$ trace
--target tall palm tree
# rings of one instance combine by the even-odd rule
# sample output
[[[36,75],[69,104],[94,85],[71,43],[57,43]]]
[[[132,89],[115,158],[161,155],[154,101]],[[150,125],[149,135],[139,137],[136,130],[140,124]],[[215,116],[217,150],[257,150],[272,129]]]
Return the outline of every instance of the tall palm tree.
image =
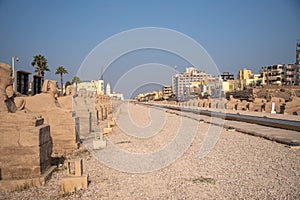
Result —
[[[39,54],[33,57],[34,59],[31,64],[33,67],[36,66],[35,72],[37,72],[39,76],[42,76],[42,83],[44,80],[44,72],[46,71],[50,71],[50,70],[47,65],[47,60],[43,55]]]
[[[64,94],[63,89],[63,74],[67,74],[69,72],[62,66],[60,66],[56,68],[56,70],[55,74],[60,74],[61,88],[61,96],[65,95]]]
[[[47,65],[42,65],[40,69],[41,71],[42,81],[44,81],[45,71],[50,71],[50,70]]]
[[[76,83],[75,84],[75,91],[77,95],[77,84],[81,82],[80,78],[78,76],[74,76],[72,80],[72,84]]]
[[[80,78],[78,76],[74,76],[72,80],[72,84],[76,83],[75,84],[77,88],[77,84],[81,82]]]

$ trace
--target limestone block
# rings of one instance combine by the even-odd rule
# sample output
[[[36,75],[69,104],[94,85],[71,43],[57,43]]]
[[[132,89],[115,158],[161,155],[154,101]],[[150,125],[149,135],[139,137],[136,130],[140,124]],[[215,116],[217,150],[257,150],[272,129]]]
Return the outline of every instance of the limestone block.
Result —
[[[36,146],[41,145],[50,141],[51,140],[50,133],[50,126],[45,124],[37,128],[33,128],[27,127],[21,129],[20,132],[19,141],[18,141],[21,146]]]
[[[244,110],[244,111],[248,110],[248,105],[249,103],[247,101],[243,100],[244,101],[238,102],[236,106],[237,110]]]
[[[61,183],[61,189],[63,193],[71,193],[81,189],[82,188],[87,188],[88,186],[88,175],[83,175],[83,176],[76,177],[78,176],[67,177],[67,176],[62,178]]]
[[[112,127],[116,125],[116,120],[112,119],[111,119],[109,123],[110,127]]]
[[[32,178],[37,177],[41,175],[41,171],[40,166],[16,166],[14,167],[9,167],[11,168],[4,167],[6,168],[1,168],[1,176],[3,180],[20,179],[28,178]]]
[[[103,107],[99,107],[98,109],[97,107],[97,116],[98,120],[103,121],[104,120],[103,113]]]
[[[14,114],[12,115],[7,115],[5,119],[6,119],[7,123],[0,124],[0,144],[0,155],[1,177],[3,180],[20,179],[24,179],[28,178],[37,177],[41,175],[50,165],[52,148],[52,143],[50,135],[50,130],[49,125],[44,124],[38,125],[44,121],[36,118],[31,115]],[[14,124],[9,123],[14,120]],[[3,118],[0,120],[5,121]]]
[[[99,149],[104,149],[105,148],[107,143],[106,142],[105,140],[93,140],[93,149],[96,149],[94,150]]]
[[[106,134],[112,133],[112,128],[103,128],[103,133]]]
[[[76,119],[72,117],[73,115],[71,111],[66,111],[58,109],[52,109],[54,110],[48,112],[44,114],[46,123],[49,123],[51,128],[51,135],[53,142],[53,152],[60,154],[68,153],[76,149],[77,149],[77,143],[79,139],[78,139],[76,127],[78,127],[78,124],[76,124]]]
[[[103,119],[107,119],[108,115],[108,112],[107,107],[104,107],[103,112]]]
[[[286,103],[285,109],[284,112],[286,114],[296,115],[300,115],[300,98],[298,97],[294,97],[293,96],[292,101]]]
[[[19,146],[18,140],[14,138],[19,138],[19,130],[16,129],[16,127],[12,127],[0,126],[0,133],[1,137],[0,142],[0,147],[8,147]]]
[[[67,175],[70,176],[82,176],[83,172],[83,163],[82,159],[77,159],[75,160],[68,160],[67,163]]]
[[[64,96],[57,98],[58,101],[61,107],[63,108],[71,111],[72,109],[72,104],[73,98],[70,94],[69,96]]]
[[[1,180],[1,177],[0,180],[0,191],[14,191],[21,188],[28,187],[36,186],[40,186],[44,185],[49,178],[56,167],[54,166],[50,166],[52,167],[48,167],[47,171],[40,176],[35,178],[16,179],[8,180]]]

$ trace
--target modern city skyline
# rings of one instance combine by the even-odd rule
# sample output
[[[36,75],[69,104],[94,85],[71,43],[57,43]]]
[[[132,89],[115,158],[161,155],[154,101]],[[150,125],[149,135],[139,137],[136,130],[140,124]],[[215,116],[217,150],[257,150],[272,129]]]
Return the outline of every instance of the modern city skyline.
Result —
[[[1,0],[0,5],[0,22],[2,30],[0,41],[1,50],[0,55],[1,61],[11,65],[11,57],[17,55],[21,60],[15,64],[16,68],[34,72],[31,63],[34,55],[43,54],[48,60],[51,72],[46,73],[46,79],[60,79],[54,74],[56,66],[64,65],[70,73],[65,76],[65,80],[71,80],[87,55],[100,43],[106,39],[120,32],[135,28],[146,27],[161,27],[175,30],[187,35],[203,46],[215,62],[221,72],[226,71],[236,74],[238,70],[247,67],[256,73],[262,66],[276,64],[287,64],[295,62],[295,42],[300,37],[299,16],[300,3],[296,0],[280,1],[209,1],[186,1],[182,2],[166,1],[87,1],[32,1]],[[188,66],[183,60],[176,62],[171,55],[159,58],[151,54],[150,58],[142,58],[137,52],[137,55],[127,58],[126,62],[113,68],[112,72],[103,77],[109,81],[114,76],[119,77],[138,63],[146,64],[149,59],[152,63],[157,59],[163,63],[172,66],[176,65],[183,66],[182,70]],[[113,90],[116,81],[110,81]],[[99,68],[103,66],[99,62]],[[146,51],[145,57],[149,56]]]

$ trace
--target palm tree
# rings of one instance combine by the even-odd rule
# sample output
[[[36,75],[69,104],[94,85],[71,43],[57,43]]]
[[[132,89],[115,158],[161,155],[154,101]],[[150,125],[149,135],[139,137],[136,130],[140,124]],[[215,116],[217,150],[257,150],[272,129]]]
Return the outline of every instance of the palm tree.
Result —
[[[47,65],[47,60],[43,55],[39,54],[33,57],[34,59],[31,64],[33,67],[36,66],[35,72],[37,72],[40,77],[42,74],[42,83],[44,80],[44,71],[50,71],[50,70]]]
[[[75,86],[75,91],[77,94],[77,84],[81,82],[80,78],[78,76],[74,76],[72,80],[72,84],[74,84],[75,83],[76,88]]]
[[[60,74],[61,88],[61,95],[62,97],[64,93],[63,90],[63,74],[67,74],[69,72],[62,66],[60,66],[56,68],[56,70],[55,74]]]
[[[72,84],[76,83],[75,84],[77,88],[77,84],[81,82],[80,78],[78,76],[74,76],[72,80]]]
[[[50,71],[50,70],[47,65],[42,65],[40,69],[41,71],[42,81],[44,81],[45,71]]]

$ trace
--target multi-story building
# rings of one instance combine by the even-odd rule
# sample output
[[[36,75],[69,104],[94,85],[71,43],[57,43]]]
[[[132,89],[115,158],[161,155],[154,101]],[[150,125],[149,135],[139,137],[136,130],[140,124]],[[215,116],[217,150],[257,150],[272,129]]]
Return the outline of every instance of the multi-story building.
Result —
[[[111,90],[110,83],[107,83],[106,88],[106,95],[109,96],[110,96],[111,92]]]
[[[77,84],[77,91],[79,91],[81,89],[85,89],[88,93],[93,94],[105,95],[104,94],[104,81],[102,80],[92,80],[90,81],[84,81]]]
[[[234,74],[232,74],[228,72],[224,72],[220,75],[222,80],[225,81],[230,80],[234,80]]]
[[[220,76],[222,80],[222,86],[223,94],[225,95],[226,92],[231,92],[239,89],[239,80],[238,80],[234,78],[234,74],[232,74],[228,72],[223,72]]]
[[[145,102],[159,100],[163,99],[162,98],[162,91],[151,91],[153,92],[142,93],[138,95],[137,96],[136,98],[138,101]]]
[[[112,92],[109,96],[113,99],[120,100],[124,100],[124,95],[121,93],[116,92]]]
[[[178,101],[183,101],[187,100],[191,98],[197,97],[201,94],[202,95],[218,95],[219,91],[222,87],[222,85],[218,77],[215,77],[202,71],[197,70],[195,67],[188,67],[190,68],[186,68],[186,71],[180,74],[175,74],[172,78],[172,89]]]
[[[95,81],[83,81],[77,84],[77,91],[84,90],[85,90],[90,93],[96,93],[96,88]]]
[[[103,79],[99,79],[101,80],[94,81],[94,84],[96,88],[96,94],[100,95],[104,95],[104,80]]]
[[[262,79],[264,79],[265,80],[261,82],[261,85],[276,85],[281,86],[283,82],[284,78],[284,65],[282,64],[278,64],[276,65],[264,66],[260,72]]]
[[[299,65],[300,65],[300,40],[298,40],[296,44],[296,63],[294,64]]]
[[[163,99],[168,99],[172,96],[173,92],[172,91],[172,87],[168,86],[164,86],[163,85],[162,90]]]
[[[240,80],[250,79],[252,75],[252,71],[245,68],[243,70],[239,70],[238,77],[239,81]]]
[[[283,85],[294,85],[298,82],[297,79],[297,72],[298,68],[296,64],[285,64],[283,70],[284,68],[283,75],[284,73],[283,80]]]
[[[300,85],[300,40],[298,40],[296,44],[296,64],[295,62],[296,68],[295,70],[296,74],[296,79],[295,83],[296,85]]]
[[[252,86],[253,82],[253,76],[252,71],[245,68],[243,70],[239,70],[238,76],[239,84],[239,89],[242,90],[243,90],[247,87]]]

